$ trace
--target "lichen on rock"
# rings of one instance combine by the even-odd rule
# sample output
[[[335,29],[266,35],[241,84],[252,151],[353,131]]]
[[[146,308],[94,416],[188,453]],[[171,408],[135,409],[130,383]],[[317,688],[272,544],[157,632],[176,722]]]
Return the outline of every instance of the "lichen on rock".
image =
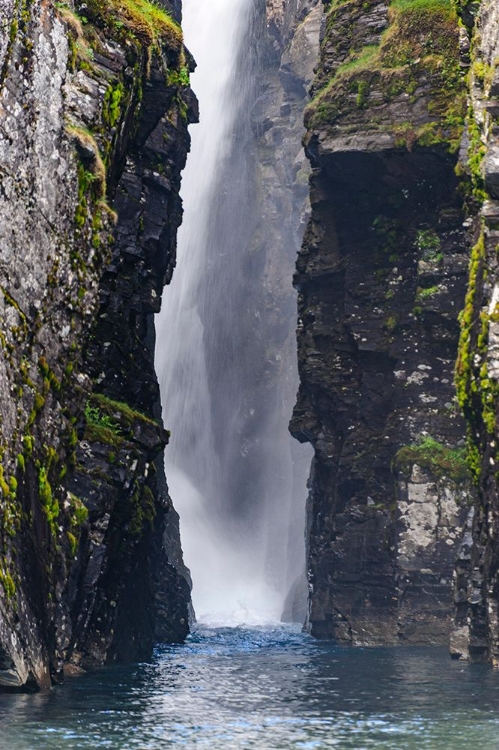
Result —
[[[308,503],[309,630],[313,635],[359,644],[446,643],[452,612],[451,584],[453,565],[472,492],[464,455],[464,427],[455,398],[453,375],[459,335],[458,316],[464,297],[469,246],[455,166],[464,123],[466,96],[465,65],[460,55],[458,15],[448,2],[326,2],[321,53],[306,119],[305,147],[312,166],[311,191],[312,213],[298,261],[294,282],[299,292],[298,352],[301,384],[290,431],[300,440],[311,442],[315,450]]]
[[[91,2],[86,4],[2,3],[2,20],[9,33],[0,43],[0,191],[1,217],[0,286],[1,498],[3,554],[0,565],[0,685],[47,684],[60,678],[67,661],[100,663],[111,658],[137,658],[150,652],[157,628],[179,640],[188,632],[189,588],[185,572],[168,563],[178,557],[178,531],[162,474],[161,453],[168,437],[158,420],[159,398],[153,368],[152,317],[175,259],[175,235],[180,219],[179,179],[188,147],[187,119],[195,117],[195,103],[188,87],[189,54],[183,48],[181,29],[168,10],[142,0],[129,0],[123,4]],[[87,399],[105,412],[104,404],[127,401],[110,418],[119,438],[113,452],[84,426]],[[113,364],[113,387],[108,389],[100,373],[112,369],[107,353],[114,341],[120,344],[123,360]],[[137,590],[139,578],[144,609],[134,617],[126,617],[127,603]],[[91,603],[81,594],[91,577],[93,590]],[[125,541],[116,545],[124,526],[129,530]],[[103,335],[108,345],[94,350]],[[89,478],[85,487],[78,478],[83,474]],[[133,383],[138,368],[145,374]],[[170,601],[155,607],[155,599]]]

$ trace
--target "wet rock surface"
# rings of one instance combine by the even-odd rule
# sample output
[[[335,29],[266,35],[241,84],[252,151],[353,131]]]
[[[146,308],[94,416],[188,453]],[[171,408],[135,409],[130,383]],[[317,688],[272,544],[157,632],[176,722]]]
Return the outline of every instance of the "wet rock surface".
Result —
[[[154,639],[181,640],[188,630],[189,583],[180,561],[178,529],[162,471],[161,453],[169,437],[160,423],[158,390],[153,370],[153,316],[175,261],[175,232],[180,221],[179,178],[188,146],[187,119],[193,116],[191,96],[177,74],[183,62],[180,32],[165,21],[170,37],[150,50],[147,27],[140,42],[126,22],[112,26],[97,2],[85,7],[86,25],[77,17],[78,8],[35,1],[26,12],[9,1],[1,5],[3,32],[0,36],[0,237],[1,330],[0,389],[2,402],[1,471],[2,555],[0,561],[0,684],[8,687],[30,683],[43,687],[61,678],[65,663],[93,664],[114,658],[135,659],[149,655]]]
[[[477,499],[468,521],[456,566],[455,602],[456,606],[455,626],[451,642],[451,653],[457,658],[492,662],[496,667],[499,663],[498,572],[498,556],[497,541],[499,532],[497,492],[498,384],[498,302],[499,298],[497,252],[499,208],[497,200],[497,157],[498,135],[495,120],[497,111],[498,79],[497,63],[499,50],[497,34],[499,14],[495,3],[483,2],[476,16],[470,15],[465,18],[472,35],[471,97],[472,111],[468,125],[468,147],[463,159],[463,168],[473,187],[475,219],[470,223],[473,236],[467,299],[462,318],[462,329],[456,373],[459,397],[468,423],[470,461],[477,486]]]
[[[314,453],[308,504],[308,560],[310,595],[307,627],[313,635],[356,644],[447,643],[452,609],[452,571],[471,494],[464,449],[465,426],[456,403],[453,376],[459,336],[458,314],[464,303],[469,249],[455,171],[458,129],[442,131],[439,114],[428,116],[442,83],[424,55],[418,62],[419,84],[410,97],[385,83],[410,74],[403,66],[394,72],[380,33],[390,33],[393,49],[415,19],[394,16],[384,4],[359,5],[351,1],[326,9],[320,61],[307,116],[306,152],[311,162],[311,217],[297,264],[295,284],[299,292],[298,348],[301,385],[291,427],[292,435],[313,445]],[[369,47],[371,63],[346,66]],[[457,17],[433,20],[452,26],[457,48]],[[456,78],[456,102],[462,95],[463,82]],[[435,41],[436,48],[445,60],[447,51]],[[450,55],[454,65],[458,65],[455,49]],[[432,131],[432,143],[421,135]]]

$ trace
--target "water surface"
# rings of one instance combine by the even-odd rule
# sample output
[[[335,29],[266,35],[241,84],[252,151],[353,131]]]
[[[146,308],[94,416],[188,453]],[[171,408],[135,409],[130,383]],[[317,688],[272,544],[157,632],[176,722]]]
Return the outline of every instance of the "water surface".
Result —
[[[263,750],[298,748],[310,749],[331,748],[405,750],[479,748],[483,750],[499,750],[499,675],[486,666],[472,666],[450,661],[444,648],[347,649],[316,641],[290,627],[243,628],[211,628],[199,625],[184,646],[159,647],[152,663],[102,669],[97,673],[70,680],[48,694],[24,695],[0,695],[0,750],[55,750],[64,749],[159,750],[165,748],[257,748]]]

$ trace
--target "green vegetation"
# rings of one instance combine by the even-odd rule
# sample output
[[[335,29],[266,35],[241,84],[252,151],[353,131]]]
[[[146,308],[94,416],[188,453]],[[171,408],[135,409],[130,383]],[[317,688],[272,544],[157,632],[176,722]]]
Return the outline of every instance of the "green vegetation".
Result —
[[[102,114],[104,122],[112,126],[116,124],[119,118],[121,111],[120,105],[124,95],[124,87],[121,81],[116,86],[109,86],[105,93],[103,105],[103,110]]]
[[[364,70],[371,70],[376,67],[379,53],[379,46],[370,45],[372,46],[365,46],[350,59],[338,66],[335,77],[341,77],[353,72]]]
[[[90,397],[89,403],[99,408],[102,413],[107,416],[118,420],[121,426],[131,426],[134,422],[139,421],[145,422],[158,427],[158,422],[132,407],[126,403],[113,400],[100,393],[93,393]]]
[[[66,533],[70,548],[70,553],[71,557],[75,557],[77,551],[78,545],[78,539],[72,532],[68,531]]]
[[[7,599],[13,598],[16,592],[16,585],[10,573],[6,567],[2,566],[0,569],[0,582],[2,585]]]
[[[421,438],[418,443],[402,447],[397,453],[393,461],[393,468],[407,477],[411,474],[413,464],[428,470],[437,478],[448,477],[456,482],[462,482],[469,478],[466,447],[451,449],[429,436]]]
[[[102,442],[115,448],[119,448],[126,439],[132,437],[131,429],[137,421],[145,423],[158,428],[158,423],[144,414],[125,403],[112,400],[102,394],[94,393],[90,397],[85,409],[86,424],[85,439],[91,441]]]
[[[68,134],[74,139],[77,148],[90,156],[84,161],[88,168],[81,173],[79,171],[79,198],[81,199],[81,191],[86,192],[91,185],[96,198],[102,198],[106,192],[106,169],[103,161],[95,138],[91,132],[85,129],[71,125],[66,127]]]
[[[488,196],[485,190],[483,168],[483,160],[487,149],[482,139],[481,129],[474,118],[474,113],[470,107],[467,126],[469,142],[467,166],[457,165],[456,172],[459,177],[465,177],[466,174],[471,184],[468,190],[472,197],[480,203],[487,199]],[[466,198],[466,184],[463,180],[463,190]]]
[[[78,497],[71,493],[68,493],[68,497],[70,505],[69,518],[69,529],[66,530],[66,536],[69,547],[69,554],[71,558],[75,557],[78,550],[78,546],[81,533],[81,528],[88,518],[88,510],[82,501]]]
[[[57,521],[60,511],[59,504],[56,498],[54,497],[51,485],[48,478],[47,470],[45,466],[39,465],[38,470],[38,486],[41,505],[46,517],[53,535],[57,536],[58,530],[57,525]]]
[[[438,293],[440,289],[439,285],[434,285],[429,287],[424,288],[418,287],[416,294],[416,301],[422,301],[430,298],[434,296]]]
[[[397,321],[394,315],[391,316],[390,315],[386,321],[385,320],[384,326],[390,333],[394,331],[397,325]]]
[[[428,146],[440,143],[453,153],[458,149],[464,124],[466,101],[466,89],[460,67],[458,35],[458,16],[451,0],[392,0],[389,9],[389,27],[383,32],[379,45],[356,47],[353,41],[348,58],[336,69],[332,78],[326,79],[307,109],[305,117],[307,127],[333,126],[337,120],[342,127],[348,127],[349,122],[358,123],[358,110],[370,107],[370,91],[381,92],[385,104],[402,95],[409,96],[409,104],[414,103],[421,94],[427,97],[429,121],[417,124],[410,122],[394,122],[389,116],[384,122],[374,115],[361,123],[364,128],[393,132],[398,146],[410,149],[415,145]],[[345,23],[347,7],[354,24],[359,4],[358,0],[347,0],[331,4],[328,16],[328,29],[334,28],[338,36],[338,24]],[[378,114],[379,102],[378,98],[372,105]]]
[[[71,506],[71,511],[72,525],[80,527],[82,525],[87,521],[88,517],[88,510],[82,500],[72,493],[69,493],[69,497]]]
[[[479,321],[479,315],[475,308],[475,300],[478,286],[481,282],[483,274],[483,264],[485,256],[484,229],[482,229],[478,240],[471,252],[468,287],[464,308],[460,315],[461,330],[459,343],[455,377],[457,396],[460,405],[466,417],[470,419],[472,412],[471,396],[476,387],[473,378],[472,334]],[[482,330],[482,343],[484,346],[483,334]]]
[[[89,0],[86,12],[90,20],[104,24],[115,36],[132,37],[149,46],[166,46],[179,53],[183,42],[181,29],[164,8],[157,4],[148,0]]]
[[[129,523],[129,532],[134,536],[139,536],[143,531],[146,525],[152,526],[156,513],[154,500],[154,496],[150,488],[146,485],[136,488],[131,497],[130,502],[131,517]]]
[[[108,414],[101,411],[98,407],[88,402],[85,408],[86,427],[84,436],[87,441],[94,442],[101,442],[118,448],[124,441],[120,424]]]
[[[167,77],[167,82],[169,86],[185,86],[183,87],[189,86],[190,82],[190,76],[188,68],[184,65],[178,70],[168,70]]]
[[[433,262],[439,262],[442,258],[440,238],[434,230],[430,229],[428,230],[418,230],[415,241],[416,247],[421,254],[423,260]]]

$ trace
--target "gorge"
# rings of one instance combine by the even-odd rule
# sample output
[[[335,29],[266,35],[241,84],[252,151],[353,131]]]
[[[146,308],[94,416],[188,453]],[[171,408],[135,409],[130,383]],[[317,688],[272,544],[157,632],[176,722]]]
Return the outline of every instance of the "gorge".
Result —
[[[0,688],[0,747],[315,747],[458,748],[465,742],[496,747],[499,643],[496,457],[498,389],[497,272],[499,7],[491,0],[474,3],[446,0],[187,0],[67,0],[0,0],[0,364],[1,420]]]

